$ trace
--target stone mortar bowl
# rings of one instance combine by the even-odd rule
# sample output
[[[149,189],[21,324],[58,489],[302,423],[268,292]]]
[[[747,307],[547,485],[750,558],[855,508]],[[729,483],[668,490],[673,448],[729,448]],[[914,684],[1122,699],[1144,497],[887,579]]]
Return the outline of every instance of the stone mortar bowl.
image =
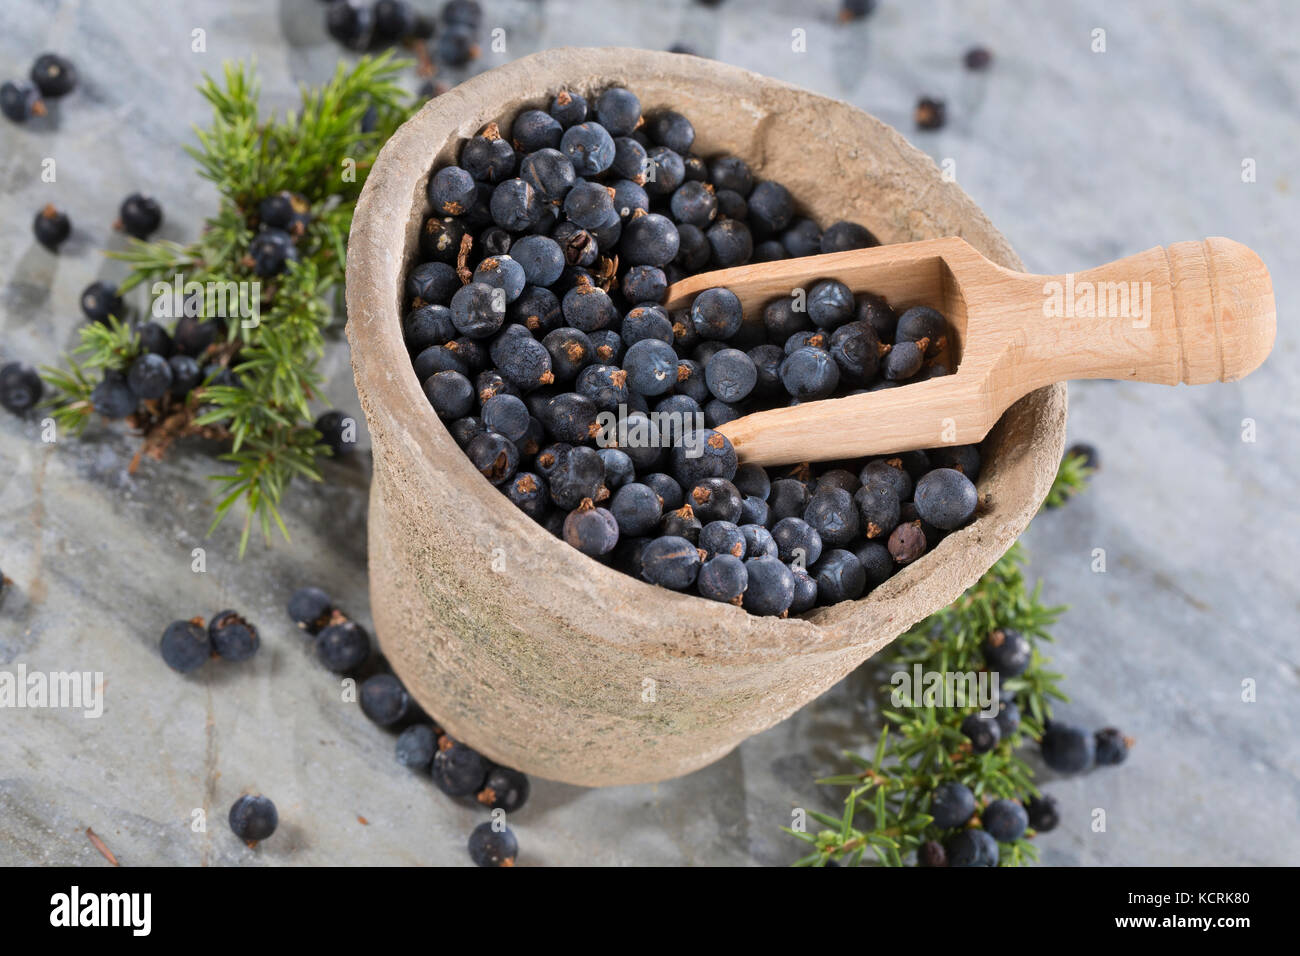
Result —
[[[602,565],[571,548],[526,516],[475,470],[436,416],[413,372],[402,334],[403,278],[418,256],[418,233],[428,209],[425,185],[434,166],[455,162],[461,143],[491,121],[507,126],[521,109],[545,106],[561,87],[588,95],[615,83],[635,91],[647,113],[673,107],[693,120],[699,156],[733,153],[752,163],[758,176],[784,182],[806,213],[824,226],[840,218],[861,222],[887,243],[956,235],[1002,266],[1021,269],[1020,260],[971,199],[893,129],[851,106],[739,68],[692,56],[628,49],[586,48],[544,51],[485,73],[432,100],[388,141],[368,178],[353,221],[347,263],[348,332],[357,387],[372,438],[374,465],[369,518],[369,569],[373,622],[381,648],[416,700],[451,734],[496,761],[542,777],[582,785],[626,784],[674,778],[716,761],[749,736],[774,725],[826,690],[915,622],[953,601],[1008,549],[1040,507],[1062,455],[1066,414],[1065,386],[1040,389],[1010,408],[984,443],[980,516],[863,598],[785,620],[752,616],[739,608],[658,588]]]

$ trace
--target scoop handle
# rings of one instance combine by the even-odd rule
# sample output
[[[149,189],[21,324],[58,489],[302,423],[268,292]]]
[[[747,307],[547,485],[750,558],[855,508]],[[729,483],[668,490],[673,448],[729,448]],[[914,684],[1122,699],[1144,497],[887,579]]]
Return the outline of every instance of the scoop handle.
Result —
[[[1160,384],[1200,384],[1238,380],[1257,368],[1269,354],[1276,334],[1276,312],[1270,274],[1259,256],[1246,245],[1224,238],[1216,237],[1155,248],[1081,273],[1042,277],[1042,315],[1023,311],[1024,348],[1020,355],[1011,354],[1004,368],[1022,370],[1018,378],[1033,386],[1072,379],[1099,378],[1143,381]]]

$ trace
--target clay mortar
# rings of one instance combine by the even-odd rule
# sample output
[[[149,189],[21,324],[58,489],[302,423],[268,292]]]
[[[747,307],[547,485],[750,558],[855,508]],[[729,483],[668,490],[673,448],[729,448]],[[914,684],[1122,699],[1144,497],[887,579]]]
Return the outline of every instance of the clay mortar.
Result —
[[[418,254],[417,234],[427,210],[425,183],[434,166],[454,162],[461,143],[492,120],[507,125],[524,108],[543,107],[561,87],[588,94],[616,83],[634,90],[647,113],[673,107],[694,121],[697,154],[735,153],[751,163],[760,177],[780,180],[820,225],[844,218],[863,223],[886,243],[958,235],[1000,265],[1023,268],[1010,246],[963,191],[892,129],[856,108],[744,70],[703,58],[639,50],[585,48],[548,50],[483,74],[432,100],[388,141],[369,176],[353,222],[347,264],[348,327],[356,384],[372,438],[374,467],[369,519],[369,571],[374,628],[383,651],[414,697],[449,733],[503,764],[547,778],[590,786],[655,781],[688,773],[725,755],[745,738],[777,723],[833,685],[910,625],[954,600],[1003,554],[1028,524],[1050,486],[1065,443],[1066,391],[1061,385],[1036,391],[1010,409],[986,441],[979,490],[988,503],[976,521],[860,600],[817,610],[804,619],[759,618],[733,607],[657,588],[604,566],[572,549],[520,512],[473,468],[432,410],[411,367],[401,330],[402,281]]]

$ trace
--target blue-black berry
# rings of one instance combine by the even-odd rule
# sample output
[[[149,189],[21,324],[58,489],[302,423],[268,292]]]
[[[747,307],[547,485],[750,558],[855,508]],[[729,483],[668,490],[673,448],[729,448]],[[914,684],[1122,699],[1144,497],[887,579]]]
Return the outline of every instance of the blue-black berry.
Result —
[[[260,795],[244,795],[234,802],[229,813],[229,825],[236,836],[250,845],[268,838],[274,833],[278,825],[278,815],[275,805],[270,799]]]
[[[207,628],[203,626],[201,618],[192,620],[172,622],[165,630],[162,636],[160,647],[164,662],[173,669],[182,673],[192,672],[202,666],[212,656],[212,647]]]
[[[473,862],[479,867],[514,867],[518,851],[517,841],[512,830],[503,824],[499,830],[494,822],[485,822],[478,825],[471,834],[468,845],[469,854]]]

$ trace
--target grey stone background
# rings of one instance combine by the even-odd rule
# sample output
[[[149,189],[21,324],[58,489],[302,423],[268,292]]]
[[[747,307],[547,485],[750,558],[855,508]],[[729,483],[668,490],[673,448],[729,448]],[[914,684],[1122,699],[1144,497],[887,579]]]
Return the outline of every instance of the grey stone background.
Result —
[[[1139,740],[1127,766],[1047,783],[1066,814],[1059,830],[1039,840],[1047,864],[1288,864],[1300,851],[1298,611],[1297,339],[1290,308],[1300,290],[1289,230],[1296,221],[1300,21],[1293,4],[1177,2],[917,3],[886,0],[867,22],[837,26],[833,1],[728,0],[715,9],[682,0],[485,0],[487,27],[505,27],[510,58],[562,43],[669,46],[675,43],[848,100],[894,124],[937,159],[955,160],[958,179],[1037,272],[1076,270],[1167,242],[1224,234],[1256,248],[1273,271],[1280,335],[1270,362],[1246,382],[1194,389],[1091,382],[1072,387],[1071,436],[1097,444],[1105,464],[1085,496],[1036,520],[1024,539],[1048,601],[1073,605],[1056,630],[1055,660],[1075,701],[1060,711],[1087,724],[1117,723]],[[338,683],[313,662],[282,610],[291,588],[317,581],[366,622],[364,527],[367,477],[363,463],[327,463],[325,484],[293,488],[285,511],[295,537],[236,561],[234,524],[205,538],[212,500],[205,449],[189,446],[128,476],[134,441],[113,427],[93,427],[83,440],[41,444],[37,423],[0,415],[0,566],[14,580],[0,609],[0,667],[104,671],[108,709],[99,721],[66,711],[0,711],[0,863],[105,863],[83,833],[92,826],[124,864],[468,864],[463,843],[482,812],[447,800],[394,763],[391,738],[339,701]],[[0,79],[21,76],[37,53],[56,49],[77,61],[82,85],[44,123],[0,127],[0,359],[47,363],[75,343],[79,291],[94,278],[124,272],[100,253],[122,245],[109,226],[124,194],[142,188],[165,205],[164,238],[191,239],[216,200],[181,149],[208,114],[193,85],[227,58],[257,58],[267,107],[292,105],[298,84],[320,82],[344,54],[323,35],[321,5],[312,0],[152,3],[23,1],[0,4]],[[537,781],[531,803],[513,819],[526,864],[785,864],[801,846],[779,832],[795,805],[835,810],[840,797],[812,780],[841,766],[840,751],[871,746],[868,675],[857,673],[797,715],[705,770],[665,784],[596,791]],[[167,620],[236,606],[262,626],[264,649],[253,662],[180,680],[158,661],[157,637]],[[282,832],[253,852],[229,836],[224,812],[244,788],[269,793],[281,809]],[[71,214],[75,236],[56,258],[34,244],[29,221],[50,200]],[[329,403],[357,412],[344,345],[336,335],[327,360]],[[950,124],[939,133],[914,132],[910,110],[921,93],[947,98]],[[997,60],[986,75],[964,72],[959,58],[972,43],[988,44]],[[206,834],[189,828],[195,807],[216,814]],[[191,548],[207,548],[208,573],[190,572]],[[808,53],[790,51],[790,30],[807,30]],[[57,183],[40,182],[43,158],[57,159]],[[193,29],[206,30],[207,53],[189,52]],[[1093,548],[1106,549],[1107,573],[1090,570]],[[1242,680],[1257,682],[1258,702],[1241,703]],[[1089,829],[1093,808],[1106,809],[1106,833]],[[1243,419],[1255,421],[1257,441],[1242,442]],[[1106,52],[1091,51],[1096,28],[1105,29]],[[1257,181],[1242,182],[1244,160],[1254,160]],[[506,59],[488,51],[476,70]]]

